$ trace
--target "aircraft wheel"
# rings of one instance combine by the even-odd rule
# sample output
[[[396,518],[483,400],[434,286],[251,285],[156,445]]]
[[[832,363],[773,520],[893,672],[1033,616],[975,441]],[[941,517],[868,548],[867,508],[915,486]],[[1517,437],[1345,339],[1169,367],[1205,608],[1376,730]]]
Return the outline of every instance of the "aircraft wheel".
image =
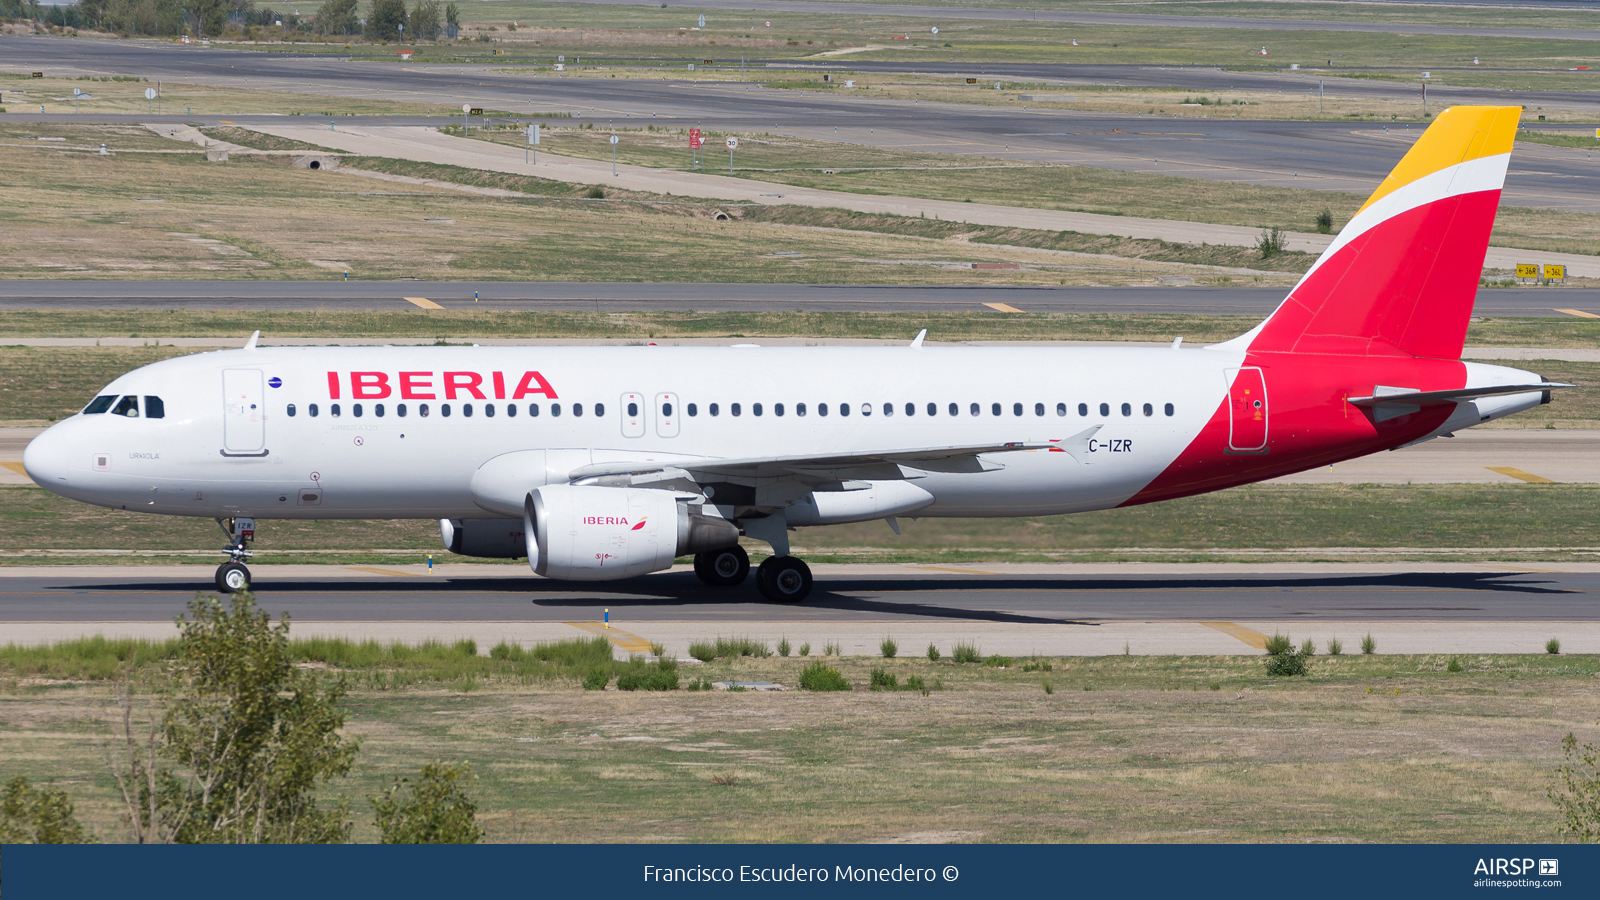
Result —
[[[725,587],[737,586],[745,581],[750,568],[749,557],[743,547],[736,545],[731,547],[696,554],[694,560],[695,572],[702,582],[710,586]]]
[[[216,587],[220,592],[230,594],[249,590],[251,583],[251,575],[247,567],[237,562],[230,562],[222,565],[217,569],[215,579]]]
[[[757,587],[763,596],[774,602],[797,603],[803,601],[809,594],[813,584],[813,578],[808,566],[798,558],[790,556],[768,558],[757,569]]]

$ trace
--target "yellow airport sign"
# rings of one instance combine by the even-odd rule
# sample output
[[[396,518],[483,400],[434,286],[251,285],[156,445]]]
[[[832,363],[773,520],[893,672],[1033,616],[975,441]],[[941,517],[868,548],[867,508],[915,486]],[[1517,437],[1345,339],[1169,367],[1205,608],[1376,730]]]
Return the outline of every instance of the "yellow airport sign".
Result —
[[[1556,280],[1564,280],[1565,276],[1565,265],[1544,265],[1544,278]]]
[[[1516,277],[1521,278],[1536,278],[1540,277],[1540,266],[1536,264],[1516,264]]]

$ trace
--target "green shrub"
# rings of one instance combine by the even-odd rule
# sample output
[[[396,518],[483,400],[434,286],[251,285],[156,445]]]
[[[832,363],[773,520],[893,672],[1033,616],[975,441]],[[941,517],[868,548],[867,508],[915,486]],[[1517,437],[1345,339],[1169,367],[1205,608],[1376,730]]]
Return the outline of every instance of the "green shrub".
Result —
[[[1209,689],[1213,691],[1220,691],[1222,687],[1222,683],[1213,681],[1209,685]]]
[[[817,692],[834,691],[851,691],[851,686],[836,669],[830,667],[821,662],[809,664],[803,671],[799,680],[800,686],[804,689]]]
[[[1053,671],[1053,666],[1050,661],[1034,657],[1023,665],[1023,672],[1049,672]]]
[[[1305,676],[1309,674],[1309,669],[1306,656],[1291,649],[1282,653],[1269,656],[1267,663],[1267,675],[1272,676]]]
[[[1561,647],[1559,639],[1553,637],[1546,642],[1545,647],[1547,653],[1553,655],[1559,655]]]
[[[1570,731],[1563,739],[1564,763],[1556,769],[1557,781],[1547,788],[1547,796],[1558,808],[1562,820],[1558,826],[1560,832],[1577,843],[1600,843],[1600,748],[1591,743],[1578,744],[1574,735]]]
[[[872,669],[870,677],[870,689],[875,690],[898,690],[898,676],[883,669]]]
[[[980,662],[982,658],[980,655],[978,646],[974,643],[958,642],[952,647],[952,660],[958,663],[975,663]]]
[[[791,650],[791,646],[789,641],[786,636],[781,638],[777,646],[777,652],[780,657],[789,657]]]
[[[680,681],[677,671],[643,667],[623,673],[617,680],[618,691],[674,691],[678,689]]]
[[[1300,654],[1308,658],[1314,656],[1316,648],[1313,638],[1308,637],[1302,643],[1300,649]]]
[[[898,644],[891,638],[886,636],[880,643],[880,651],[882,656],[887,659],[896,657],[898,652]]]
[[[665,657],[666,654],[664,645],[653,641],[650,645],[650,649],[652,654],[659,658]]]
[[[714,641],[692,641],[689,647],[689,656],[702,662],[708,662],[717,658],[725,658],[729,659],[747,656],[762,658],[769,657],[773,654],[765,643],[746,637],[726,638],[718,636]]]
[[[72,802],[65,792],[44,788],[33,788],[24,777],[18,776],[8,782],[0,799],[0,844],[77,844],[90,843],[94,840],[76,819]]]
[[[1337,656],[1342,655],[1343,648],[1342,643],[1338,638],[1330,638],[1327,643],[1327,651],[1330,656]]]
[[[714,690],[713,683],[704,678],[691,680],[686,688],[687,691],[709,691]]]
[[[589,199],[605,199],[606,195],[602,186],[594,186],[589,190],[585,196]]]
[[[931,661],[938,661],[942,655],[934,643],[930,642],[927,649],[926,656]]]
[[[984,660],[984,666],[992,668],[1007,668],[1015,665],[1014,660],[1010,657],[998,655],[992,655]]]
[[[803,642],[798,649],[798,655],[801,657],[808,657],[811,649],[809,642]]]
[[[1276,656],[1289,653],[1294,649],[1289,636],[1275,632],[1272,636],[1266,639],[1264,643],[1265,652],[1269,655]]]
[[[1454,673],[1462,671],[1462,667],[1458,658],[1454,656],[1450,658],[1446,667],[1446,671]]]
[[[824,648],[824,656],[842,656],[842,646],[837,642],[828,642]]]
[[[708,641],[694,641],[689,644],[688,653],[690,657],[703,663],[712,661],[716,658],[715,645]]]
[[[611,676],[607,669],[598,666],[593,668],[584,676],[582,684],[585,690],[604,690],[609,683]]]
[[[1269,229],[1264,229],[1261,233],[1256,246],[1262,259],[1270,259],[1285,250],[1286,236],[1282,229],[1274,225]]]
[[[1369,632],[1362,640],[1360,644],[1363,655],[1371,655],[1375,653],[1376,645],[1375,641]]]
[[[1315,223],[1317,232],[1323,234],[1331,234],[1333,225],[1333,217],[1330,209],[1326,208],[1315,217]]]
[[[435,762],[424,766],[415,783],[398,778],[386,792],[370,798],[376,812],[376,822],[381,834],[381,842],[387,844],[476,844],[485,834],[475,822],[476,805],[464,791],[470,780],[470,766],[464,762],[456,766]]]
[[[918,692],[925,696],[929,695],[929,690],[922,676],[918,675],[912,675],[907,678],[905,685],[905,690]]]
[[[1054,686],[1052,682],[1048,680],[1044,680],[1041,684],[1044,691],[1047,695],[1054,693]]]

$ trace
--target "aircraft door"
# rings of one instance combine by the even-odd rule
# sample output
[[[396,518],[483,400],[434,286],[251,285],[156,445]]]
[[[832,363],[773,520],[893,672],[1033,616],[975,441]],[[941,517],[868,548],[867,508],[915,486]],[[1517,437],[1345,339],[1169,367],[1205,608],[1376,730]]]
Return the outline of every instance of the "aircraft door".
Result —
[[[681,413],[679,398],[675,393],[658,393],[655,399],[655,407],[657,432],[659,436],[669,438],[678,436],[679,431],[679,417]]]
[[[1229,449],[1234,452],[1249,453],[1265,452],[1268,434],[1268,400],[1262,371],[1258,366],[1227,370],[1225,374],[1229,379],[1229,401],[1230,423]]]
[[[619,404],[622,417],[622,433],[625,438],[636,438],[643,437],[646,429],[645,420],[646,411],[645,406],[645,401],[642,394],[630,392],[622,395]]]
[[[225,369],[222,374],[225,404],[223,425],[224,429],[222,454],[226,456],[263,456],[267,455],[264,431],[265,420],[263,374],[259,369]]]

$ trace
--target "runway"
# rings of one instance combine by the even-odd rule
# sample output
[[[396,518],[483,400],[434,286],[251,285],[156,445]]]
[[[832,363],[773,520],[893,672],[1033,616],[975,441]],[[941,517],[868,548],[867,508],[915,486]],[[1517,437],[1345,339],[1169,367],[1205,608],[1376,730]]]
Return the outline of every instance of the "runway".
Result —
[[[453,106],[464,103],[517,113],[567,111],[580,123],[679,128],[698,126],[720,131],[764,131],[812,139],[938,153],[952,153],[1287,187],[1367,193],[1387,174],[1422,130],[1422,125],[1099,115],[1055,109],[883,100],[832,92],[769,89],[746,83],[580,78],[505,69],[496,65],[409,65],[331,57],[122,41],[62,41],[4,36],[0,41],[0,68],[60,75],[134,73],[154,80]],[[1600,167],[1582,150],[1535,145],[1518,148],[1502,198],[1506,205],[1600,213]],[[1259,85],[1267,77],[1275,89],[1315,91],[1315,78],[1298,73],[1275,76],[1223,72],[1213,67],[1084,67],[1092,80],[1163,84],[1193,90],[1220,89],[1222,82]],[[38,116],[14,105],[7,122],[138,122],[264,125],[322,121],[316,117],[212,115],[136,116],[96,114]],[[1431,90],[1440,103],[1532,103],[1531,95],[1441,87]],[[1342,78],[1331,97],[1348,85],[1352,96],[1410,96],[1416,86]],[[446,119],[337,117],[341,126],[443,123]],[[1550,102],[1591,104],[1600,119],[1600,94],[1550,91]],[[1018,66],[1031,77],[1073,77],[1077,67]],[[810,60],[807,65],[855,67],[856,61]]]
[[[1362,634],[1374,634],[1384,653],[1473,652],[1540,652],[1544,639],[1559,634],[1567,652],[1600,652],[1600,564],[1536,566],[1451,564],[1297,565],[907,565],[818,565],[812,597],[799,606],[766,604],[750,588],[708,589],[683,570],[598,585],[566,584],[534,578],[519,566],[444,566],[429,576],[423,567],[255,566],[258,605],[274,615],[290,614],[295,634],[410,641],[474,639],[483,653],[500,640],[524,642],[605,635],[621,656],[664,643],[668,655],[685,656],[689,641],[733,635],[811,643],[817,656],[828,641],[849,655],[877,655],[879,638],[892,634],[911,656],[933,642],[949,653],[953,641],[978,641],[985,652],[1020,655],[1227,654],[1258,652],[1265,635],[1279,631],[1319,641],[1338,636],[1352,653]],[[88,635],[168,637],[197,590],[210,590],[210,566],[0,568],[0,639],[28,644]]]
[[[1284,299],[1284,288],[1187,286],[1177,287],[1002,287],[796,284],[475,282],[211,281],[27,281],[0,281],[0,309],[123,310],[152,309],[293,311],[335,309],[400,311],[414,308],[402,298],[422,296],[448,309],[621,312],[632,311],[720,312],[782,310],[845,312],[991,312],[991,303],[1033,313],[1183,314],[1267,316]],[[1480,288],[1473,314],[1500,317],[1570,317],[1569,309],[1600,313],[1600,288]]]

